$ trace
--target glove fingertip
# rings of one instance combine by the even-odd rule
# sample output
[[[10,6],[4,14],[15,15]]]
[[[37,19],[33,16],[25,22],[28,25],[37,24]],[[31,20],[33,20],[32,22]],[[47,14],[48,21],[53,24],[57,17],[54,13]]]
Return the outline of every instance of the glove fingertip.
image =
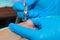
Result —
[[[10,23],[8,26],[8,28],[12,31],[14,31],[13,26],[14,28],[14,23]]]

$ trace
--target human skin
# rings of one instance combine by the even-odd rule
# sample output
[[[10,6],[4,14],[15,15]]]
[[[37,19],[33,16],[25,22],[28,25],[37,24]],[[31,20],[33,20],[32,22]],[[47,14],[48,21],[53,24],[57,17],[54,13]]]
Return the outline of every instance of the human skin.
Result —
[[[23,38],[20,36],[19,36],[16,34],[10,31],[8,27],[7,29],[0,32],[0,40],[29,40],[25,38]]]
[[[11,32],[9,28],[7,28],[7,29],[0,32],[0,39],[3,40],[9,40],[7,39],[12,40],[29,40],[25,38],[23,38],[20,36],[19,36],[16,34],[12,32]],[[31,20],[28,20],[28,21],[17,24],[23,26],[25,26],[23,27],[34,29],[34,26]]]
[[[34,26],[34,25],[31,20],[27,20],[26,22],[20,23],[18,24],[22,26],[23,26],[27,28],[35,29]]]

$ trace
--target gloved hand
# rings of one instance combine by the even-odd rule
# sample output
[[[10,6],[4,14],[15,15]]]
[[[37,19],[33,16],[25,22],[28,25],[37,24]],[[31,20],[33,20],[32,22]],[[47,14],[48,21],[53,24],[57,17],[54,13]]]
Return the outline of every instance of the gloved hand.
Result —
[[[43,0],[42,0],[42,2],[40,2],[40,3],[44,4],[44,6],[43,5],[39,5],[43,7],[42,10],[37,10],[37,7],[34,8],[35,9],[29,10],[28,17],[29,19],[32,20],[33,23],[34,23],[34,25],[39,25],[38,28],[41,27],[41,29],[38,30],[32,30],[33,29],[25,28],[26,27],[20,26],[20,25],[14,24],[12,23],[9,25],[9,27],[11,31],[15,32],[15,33],[17,33],[18,35],[20,35],[23,37],[30,39],[30,40],[60,40],[59,36],[60,37],[60,16],[58,16],[59,13],[58,13],[59,12],[57,8],[55,8],[57,4],[56,1],[54,1],[52,2],[50,1],[48,2],[48,1],[45,1],[43,2]],[[17,12],[18,15],[18,17],[24,17],[24,14],[22,15],[23,12],[20,11]],[[18,6],[14,8],[16,8],[16,10],[19,10],[22,9],[23,11],[24,7],[22,7],[23,5],[19,7],[22,7],[22,8],[18,8]],[[57,16],[52,16],[52,15],[57,15]],[[50,4],[50,2],[52,3]],[[42,16],[41,18],[40,16]],[[43,16],[45,16],[44,18]],[[30,4],[28,3],[30,5]],[[52,11],[52,10],[54,10]],[[35,1],[35,0],[34,0]],[[34,3],[34,2],[33,2]],[[19,4],[19,3],[18,3]],[[46,4],[46,5],[45,5]],[[53,5],[53,6],[52,6]],[[38,8],[39,9],[39,8]],[[56,10],[57,10],[57,11]],[[49,16],[50,15],[50,16]],[[41,26],[40,26],[41,25]]]
[[[35,23],[37,23],[38,25],[41,24],[41,26],[38,26],[42,28],[38,30],[33,30],[33,29],[25,28],[26,27],[20,26],[21,25],[13,24],[13,23],[9,24],[9,28],[12,31],[23,37],[30,39],[30,40],[60,40],[60,16],[47,16],[47,17],[41,17],[41,18],[37,18],[35,19]],[[32,21],[33,21],[33,20]],[[37,22],[38,22],[38,23]]]
[[[15,1],[13,7],[13,9],[18,10],[24,10],[24,0],[18,0],[20,1]],[[26,0],[26,5],[29,6],[35,3],[37,1],[35,0]]]
[[[58,2],[60,0],[52,0],[54,1],[48,0],[26,0],[26,3],[29,9],[32,7],[32,9],[30,10],[28,10],[28,18],[33,18],[40,16],[41,17],[45,16],[43,17],[47,16],[56,15],[60,15],[60,13],[59,9],[60,11],[59,7],[60,3],[59,5]],[[23,0],[18,1],[20,2],[15,2],[13,6],[14,11],[15,10],[19,10],[21,11],[17,11],[17,16],[23,18],[24,18],[24,14],[23,9],[24,11],[24,5]],[[37,15],[38,15],[39,16],[37,16]]]
[[[28,18],[32,18],[38,16],[36,15],[40,15],[39,14],[37,9],[33,9],[33,7],[35,4],[37,0],[26,0],[26,4],[29,9],[28,10],[28,16],[27,14]],[[13,8],[13,9],[17,11],[17,16],[21,18],[24,18],[24,5],[23,1],[25,0],[21,0],[19,1],[14,3]],[[32,6],[32,7],[31,8],[31,6]],[[32,10],[29,10],[30,9]],[[33,14],[34,14],[34,15],[33,16]]]

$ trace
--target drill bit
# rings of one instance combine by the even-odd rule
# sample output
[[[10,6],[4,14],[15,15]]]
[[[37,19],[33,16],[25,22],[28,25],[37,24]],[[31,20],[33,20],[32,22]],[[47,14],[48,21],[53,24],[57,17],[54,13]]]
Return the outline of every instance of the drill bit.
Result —
[[[15,22],[17,24],[18,24],[20,20],[18,16],[17,15]]]

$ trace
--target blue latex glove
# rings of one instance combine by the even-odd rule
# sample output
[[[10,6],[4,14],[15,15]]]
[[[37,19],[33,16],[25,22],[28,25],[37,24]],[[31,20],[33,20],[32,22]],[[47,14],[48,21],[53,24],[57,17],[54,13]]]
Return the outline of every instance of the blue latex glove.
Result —
[[[20,1],[14,3],[13,8],[13,9],[18,10],[24,10],[24,0],[20,0]],[[35,3],[37,0],[26,0],[26,5],[29,6]]]
[[[24,5],[23,0],[21,0],[19,1],[14,3],[13,8],[13,9],[18,11],[17,12],[18,17],[23,18],[24,18]],[[30,13],[33,13],[33,9],[31,10],[29,10],[30,9],[32,5],[36,5],[34,3],[38,0],[26,0],[26,4],[28,8],[30,8],[28,10],[29,12],[28,11],[28,16],[30,16]],[[35,8],[34,10],[36,11]],[[35,13],[35,15],[36,15],[36,14]]]
[[[60,40],[59,36],[60,38],[60,24],[59,26],[60,22],[60,15],[59,17],[60,13],[59,9],[60,11],[59,6],[59,2],[58,4],[59,0],[39,0],[38,2],[32,10],[29,10],[28,17],[28,19],[33,20],[31,21],[35,24],[34,25],[41,25],[42,29],[40,30],[34,30],[23,27],[16,24],[13,24],[13,23],[9,25],[10,30],[22,36],[23,37],[27,38],[31,40]],[[14,7],[13,5],[13,9],[15,7],[16,10],[23,10],[24,8],[24,6],[22,5],[20,5],[20,9],[16,4]],[[24,16],[23,12],[19,11],[21,12],[18,11],[17,13],[18,17],[20,17],[24,18]],[[30,4],[27,2],[30,6],[32,4]],[[56,14],[57,16],[58,17],[55,16]],[[34,4],[34,1],[33,2]],[[19,4],[19,3],[18,2],[18,4]],[[40,27],[41,26],[39,26],[39,27]]]
[[[35,19],[36,24],[38,21],[39,23],[37,24],[41,24],[41,29],[37,30],[34,30],[27,28],[24,27],[16,24],[11,23],[10,25],[9,23],[9,29],[14,32],[23,37],[27,38],[31,40],[60,40],[60,16],[52,16],[48,17],[43,17]]]
[[[33,4],[36,6],[30,10],[28,10],[28,18],[33,18],[40,16],[38,17],[42,17],[45,16],[43,17],[47,16],[60,15],[60,8],[59,4],[60,6],[59,2],[60,2],[59,0],[52,0],[54,1],[50,0],[27,0],[26,3],[29,9],[34,6],[31,4]],[[24,0],[20,0],[19,2],[15,2],[13,6],[13,9],[16,10],[24,10],[24,6],[22,1]],[[17,16],[23,18],[24,18],[24,12],[22,11],[17,11]],[[37,1],[37,3],[35,5],[34,3]],[[31,7],[31,5],[32,5],[32,6]],[[39,16],[37,16],[37,15],[38,15]]]

